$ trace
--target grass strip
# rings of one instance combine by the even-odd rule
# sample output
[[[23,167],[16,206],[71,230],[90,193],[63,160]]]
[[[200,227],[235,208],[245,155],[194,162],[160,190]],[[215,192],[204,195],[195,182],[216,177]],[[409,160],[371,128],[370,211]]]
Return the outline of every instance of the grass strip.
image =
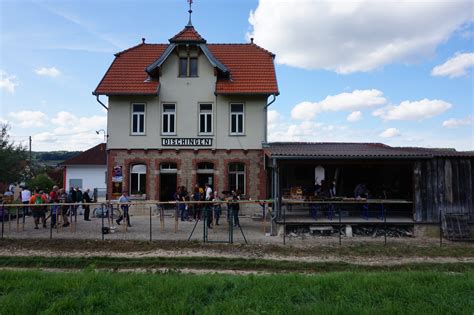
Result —
[[[0,302],[2,314],[178,314],[348,314],[471,314],[474,308],[474,273],[452,274],[429,272],[349,272],[318,275],[305,275],[293,274],[236,276],[228,275],[188,275],[175,273],[151,274],[97,272],[90,269],[88,271],[73,273],[60,273],[33,271],[0,271]]]
[[[81,269],[90,267],[104,269],[134,269],[143,268],[148,269],[159,268],[180,269],[184,268],[201,269],[232,270],[242,270],[276,272],[302,272],[315,273],[349,271],[427,271],[450,272],[474,272],[474,263],[413,263],[394,265],[361,265],[342,262],[316,262],[280,261],[261,259],[253,259],[210,257],[155,257],[133,258],[111,257],[53,257],[5,256],[0,258],[0,267],[47,268]]]

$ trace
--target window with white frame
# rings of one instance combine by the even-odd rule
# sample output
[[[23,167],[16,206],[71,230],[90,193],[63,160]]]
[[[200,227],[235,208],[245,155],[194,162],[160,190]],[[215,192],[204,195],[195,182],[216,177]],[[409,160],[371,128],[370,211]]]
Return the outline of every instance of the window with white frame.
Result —
[[[162,119],[162,134],[176,134],[176,105],[174,104],[163,104]]]
[[[233,191],[232,190],[236,191],[238,190],[240,194],[246,194],[245,179],[245,164],[243,163],[230,163],[228,167],[229,185],[229,191]]]
[[[200,104],[199,121],[199,133],[202,134],[212,134],[213,129],[212,128],[212,120],[213,122],[212,116],[213,118],[212,104]]]
[[[136,164],[131,167],[130,176],[130,194],[146,194],[146,175],[147,169],[146,165],[142,164]]]
[[[145,134],[145,104],[132,104],[132,111],[131,124],[132,130],[131,134],[134,135],[141,135]]]
[[[244,134],[244,105],[242,104],[230,104],[230,134],[233,135]]]

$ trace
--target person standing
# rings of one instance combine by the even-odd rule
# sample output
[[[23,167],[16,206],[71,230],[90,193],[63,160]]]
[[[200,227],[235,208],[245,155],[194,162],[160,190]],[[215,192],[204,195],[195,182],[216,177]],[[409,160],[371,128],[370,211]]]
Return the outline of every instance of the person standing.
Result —
[[[68,204],[64,205],[66,203],[68,203],[68,192],[67,194],[64,188],[60,188],[58,192],[59,198],[59,202],[63,204],[63,205],[61,205],[60,210],[61,211],[60,213],[62,217],[63,223],[63,225],[61,226],[65,227],[69,226],[68,213],[69,206],[67,205]]]
[[[180,186],[178,189],[179,206],[181,221],[189,220],[188,219],[188,215],[186,207],[186,198],[187,194],[186,190],[184,186]]]
[[[119,197],[118,202],[123,212],[121,216],[116,220],[116,222],[119,226],[121,224],[120,222],[125,218],[128,227],[132,227],[131,222],[130,224],[129,209],[129,204],[130,200],[126,191],[123,191],[122,195]]]
[[[218,225],[219,225],[219,221],[221,214],[222,211],[221,204],[222,199],[219,197],[218,192],[216,189],[214,192],[212,201],[214,201],[213,208],[214,212],[215,224]]]
[[[54,203],[51,207],[51,215],[50,213],[51,219],[51,224],[52,228],[56,228],[57,220],[59,213],[60,206],[58,205],[59,201],[59,187],[55,185],[52,190],[49,194],[49,198],[51,203]]]
[[[29,203],[35,205],[32,210],[35,225],[35,229],[38,229],[40,218],[42,219],[43,227],[46,228],[46,224],[45,217],[44,208],[43,204],[47,204],[47,200],[42,192],[35,190],[34,195],[30,198]]]
[[[25,205],[23,208],[23,217],[26,217],[24,216],[29,215],[29,208],[27,205],[29,204],[31,196],[31,194],[30,189],[29,191],[27,187],[22,187],[21,196],[21,200],[24,205]]]
[[[92,201],[91,197],[89,195],[90,189],[86,189],[86,190],[83,194],[84,210],[84,220],[87,221],[92,221],[89,219],[90,211],[90,207],[89,203],[93,202]]]
[[[234,221],[234,227],[240,227],[239,216],[238,218],[239,214],[240,206],[238,202],[240,199],[239,191],[238,190],[236,191],[232,191],[232,213]]]
[[[75,195],[75,202],[78,204],[75,206],[76,210],[80,208],[78,207],[82,207],[82,204],[81,206],[83,199],[83,194],[81,190],[78,186],[76,186],[74,191]],[[76,212],[75,213],[76,215]]]

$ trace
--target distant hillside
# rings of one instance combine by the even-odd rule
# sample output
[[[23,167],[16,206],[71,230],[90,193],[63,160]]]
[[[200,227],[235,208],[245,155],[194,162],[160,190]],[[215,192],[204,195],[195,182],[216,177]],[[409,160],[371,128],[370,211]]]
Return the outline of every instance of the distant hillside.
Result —
[[[45,165],[54,167],[58,164],[66,160],[75,156],[79,155],[83,151],[50,151],[48,152],[32,152],[32,157],[36,162],[37,163],[41,165]]]

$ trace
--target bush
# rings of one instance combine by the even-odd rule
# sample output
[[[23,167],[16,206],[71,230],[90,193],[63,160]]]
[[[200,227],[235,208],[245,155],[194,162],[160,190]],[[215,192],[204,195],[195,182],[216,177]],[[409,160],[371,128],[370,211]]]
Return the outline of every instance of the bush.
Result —
[[[36,177],[32,179],[27,182],[27,186],[31,189],[34,189],[38,187],[39,189],[47,191],[50,191],[54,185],[54,182],[47,174],[43,173],[36,176]]]

